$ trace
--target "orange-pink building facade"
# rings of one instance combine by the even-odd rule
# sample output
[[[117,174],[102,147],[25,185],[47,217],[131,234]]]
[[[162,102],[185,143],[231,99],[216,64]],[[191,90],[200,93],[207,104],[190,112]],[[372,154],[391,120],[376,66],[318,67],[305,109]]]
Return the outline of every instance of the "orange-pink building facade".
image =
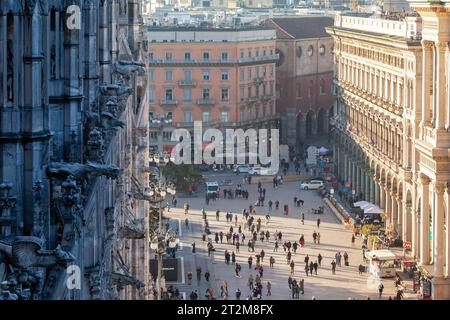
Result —
[[[193,121],[202,121],[204,127],[230,128],[272,128],[279,125],[275,104],[275,87],[276,83],[275,65],[279,57],[275,52],[276,38],[275,29],[263,27],[232,28],[228,29],[181,27],[149,27],[147,34],[149,56],[148,60],[149,74],[148,99],[151,123],[150,142],[152,148],[167,151],[174,143],[170,141],[173,128],[193,128]]]

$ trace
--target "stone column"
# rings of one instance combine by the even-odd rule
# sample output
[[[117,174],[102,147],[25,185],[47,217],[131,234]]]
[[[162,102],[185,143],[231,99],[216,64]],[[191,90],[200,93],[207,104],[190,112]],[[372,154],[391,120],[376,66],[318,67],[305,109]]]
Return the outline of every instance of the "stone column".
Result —
[[[358,196],[361,191],[361,169],[358,165],[356,169],[357,170],[356,173],[356,192]]]
[[[422,54],[422,113],[422,125],[429,125],[430,121],[430,114],[431,100],[432,98],[430,93],[432,84],[431,73],[433,69],[433,62],[432,49],[433,43],[430,41],[422,40],[423,53]]]
[[[393,227],[392,222],[393,215],[391,207],[391,198],[392,198],[390,193],[389,190],[388,191],[386,186],[384,190],[385,194],[385,205],[386,221],[390,225],[388,226]]]
[[[379,181],[374,181],[374,201],[373,203],[377,205],[380,205],[380,188],[378,182]]]
[[[446,91],[445,85],[446,83],[445,66],[446,68],[446,55],[447,43],[443,42],[438,42],[440,43],[436,43],[436,56],[437,60],[436,67],[436,79],[434,95],[435,95],[435,103],[434,110],[433,114],[435,118],[435,126],[437,130],[444,130],[446,122],[446,99],[450,93]],[[450,73],[447,77],[447,81],[449,81]]]
[[[397,203],[398,199],[396,195],[392,194],[391,197],[391,204],[390,206],[392,214],[391,215],[392,227],[393,225],[394,230],[398,231],[398,207]]]
[[[370,188],[370,190],[369,201],[374,204],[376,203],[376,193],[375,178],[371,176],[369,180]]]
[[[370,176],[366,173],[364,174],[365,180],[365,186],[364,197],[366,201],[370,201]]]
[[[396,198],[397,206],[397,219],[398,217],[397,226],[397,231],[399,235],[400,235],[402,240],[404,240],[403,233],[405,220],[404,219],[403,206],[402,199],[398,197]]]
[[[450,191],[448,185],[447,185],[445,194],[447,206],[445,214],[446,220],[445,222],[446,226],[446,240],[445,238],[446,246],[446,257],[445,261],[446,265],[446,270],[445,275],[448,279],[450,276],[450,207]]]
[[[444,214],[445,216],[444,207],[444,198],[445,184],[440,182],[435,182],[434,187],[434,193],[435,207],[433,221],[433,233],[434,249],[433,255],[434,269],[434,277],[443,277],[444,273],[443,267],[444,261],[444,228],[443,230],[444,222]]]
[[[379,204],[380,208],[385,209],[386,209],[386,196],[383,182],[380,181],[379,184]]]
[[[429,224],[429,186],[430,180],[425,174],[421,174],[419,178],[419,183],[421,184],[422,196],[421,200],[420,229],[420,263],[425,265],[430,263],[430,255]]]

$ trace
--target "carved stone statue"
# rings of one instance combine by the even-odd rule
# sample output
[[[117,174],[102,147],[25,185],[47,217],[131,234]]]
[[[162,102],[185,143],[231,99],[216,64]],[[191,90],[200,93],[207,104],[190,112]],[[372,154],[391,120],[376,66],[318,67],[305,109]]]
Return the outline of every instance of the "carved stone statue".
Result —
[[[10,264],[16,268],[25,269],[25,270],[34,267],[50,267],[58,264],[65,266],[71,262],[73,262],[75,259],[71,253],[65,251],[59,246],[53,250],[48,250],[42,249],[43,245],[42,239],[40,238],[29,236],[18,236],[10,243],[0,240],[0,253],[6,260]]]
[[[132,61],[120,61],[114,65],[114,72],[115,72],[127,78],[129,78],[131,74],[135,73],[136,72],[140,75],[145,75],[146,70],[145,69],[145,64],[140,63]]]
[[[103,159],[105,151],[105,143],[103,137],[103,133],[95,127],[89,132],[89,134],[87,144],[87,157],[90,161],[103,162]]]
[[[48,176],[59,180],[64,181],[67,177],[71,175],[80,180],[86,180],[91,177],[106,176],[107,178],[116,179],[121,173],[123,171],[114,165],[106,165],[95,163],[88,162],[87,164],[73,163],[57,162],[53,162],[48,165],[47,172]]]
[[[104,95],[113,96],[131,95],[133,93],[133,89],[131,87],[123,85],[124,84],[104,84],[99,86],[100,93]]]

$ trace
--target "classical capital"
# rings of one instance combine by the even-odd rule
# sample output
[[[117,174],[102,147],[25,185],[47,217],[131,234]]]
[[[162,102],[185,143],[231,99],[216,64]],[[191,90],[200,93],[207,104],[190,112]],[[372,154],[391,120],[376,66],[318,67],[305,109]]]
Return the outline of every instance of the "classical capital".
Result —
[[[422,46],[423,47],[427,49],[431,49],[434,43],[433,42],[433,41],[426,40],[422,40],[421,42]]]
[[[441,53],[445,53],[446,49],[449,47],[449,43],[447,42],[436,42],[435,45],[437,50],[443,52]]]
[[[430,184],[430,178],[424,174],[423,173],[419,173],[418,178],[418,182],[423,185],[426,185]]]
[[[435,191],[438,195],[443,195],[446,189],[447,185],[445,182],[441,182],[438,181],[434,182],[433,187]]]

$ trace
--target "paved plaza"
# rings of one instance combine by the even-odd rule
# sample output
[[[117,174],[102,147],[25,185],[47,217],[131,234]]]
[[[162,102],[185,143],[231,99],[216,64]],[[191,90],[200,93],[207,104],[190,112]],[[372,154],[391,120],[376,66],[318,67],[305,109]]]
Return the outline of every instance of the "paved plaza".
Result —
[[[344,227],[325,204],[317,191],[299,191],[299,182],[288,182],[275,189],[271,183],[264,183],[262,187],[266,189],[265,207],[256,207],[255,223],[260,216],[262,223],[261,230],[270,232],[270,242],[257,240],[254,253],[248,251],[247,241],[251,238],[248,229],[244,231],[246,238],[238,254],[234,245],[226,243],[225,236],[223,244],[214,242],[214,234],[222,231],[225,235],[232,225],[237,232],[233,216],[233,223],[227,223],[225,217],[226,210],[238,215],[237,226],[244,228],[245,220],[242,214],[242,209],[257,201],[257,184],[243,184],[243,188],[250,192],[249,200],[237,199],[225,199],[221,198],[206,205],[204,197],[186,198],[178,198],[178,208],[173,208],[165,215],[171,219],[171,224],[180,226],[182,246],[176,255],[181,258],[181,281],[175,285],[185,294],[188,300],[191,290],[198,290],[199,299],[205,299],[205,292],[208,287],[214,289],[216,297],[220,298],[220,288],[225,279],[228,284],[229,299],[235,299],[235,291],[238,287],[242,293],[241,299],[246,299],[250,291],[247,283],[250,273],[255,277],[258,273],[254,268],[256,260],[255,255],[264,249],[266,255],[262,264],[264,268],[263,287],[263,299],[292,299],[288,284],[290,270],[282,244],[287,240],[298,242],[301,235],[305,236],[305,247],[297,249],[297,254],[292,254],[295,265],[294,278],[298,281],[303,278],[305,282],[305,292],[299,299],[350,299],[378,299],[377,285],[370,280],[367,272],[359,276],[358,267],[363,261],[361,246],[362,240],[359,236],[355,243],[351,242],[352,232]],[[210,236],[216,250],[211,258],[208,257],[206,243],[202,239],[203,229],[202,208],[206,209],[211,232]],[[307,254],[315,262],[319,253],[324,257],[317,275],[307,277],[304,270],[304,259]],[[335,275],[331,271],[331,263],[337,252],[347,252],[349,257],[349,266],[338,266]],[[234,265],[225,265],[224,250],[236,253],[236,262],[242,265],[241,278],[236,277]],[[394,279],[383,279],[384,288],[383,299],[395,296]],[[242,183],[242,176],[218,174],[214,176],[209,176],[207,180],[233,179],[234,185],[226,188],[235,188],[237,182]],[[267,200],[280,201],[280,210],[272,209],[270,222],[267,226],[265,216],[269,211]],[[278,230],[284,235],[277,252],[274,252],[274,234]],[[186,201],[190,206],[188,217],[190,225],[187,229],[184,222],[186,217],[182,208]],[[322,205],[326,206],[324,214],[318,215],[313,214],[311,209],[316,208]],[[303,207],[294,207],[293,200],[295,196],[305,201]],[[314,231],[320,232],[320,244],[314,244],[312,235]],[[202,278],[199,284],[196,279],[196,267],[202,267]],[[266,285],[269,280],[272,285],[272,296],[266,297]],[[186,275],[189,271],[193,273],[192,285],[188,285]],[[203,276],[207,269],[212,275],[208,284]],[[285,216],[282,209],[284,204],[289,204],[289,215]],[[253,268],[249,269],[247,259],[251,254],[253,258]],[[270,255],[276,260],[273,270],[269,266]],[[196,242],[196,254],[191,253],[191,243]],[[216,221],[215,210],[220,210],[220,220]],[[301,211],[306,215],[303,226],[300,217]],[[317,227],[317,217],[321,220],[320,228]],[[405,299],[410,296],[406,292]]]

